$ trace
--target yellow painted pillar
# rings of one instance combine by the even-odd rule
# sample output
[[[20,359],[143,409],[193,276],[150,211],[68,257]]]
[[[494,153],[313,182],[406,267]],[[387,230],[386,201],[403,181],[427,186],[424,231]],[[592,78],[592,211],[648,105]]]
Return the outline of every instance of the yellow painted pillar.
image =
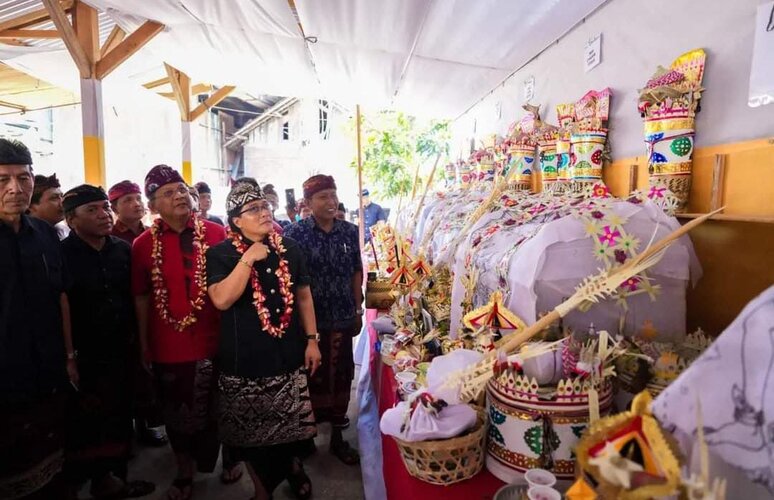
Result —
[[[104,123],[102,105],[102,81],[90,78],[81,80],[81,101],[85,182],[94,185],[106,188],[106,168],[104,146]]]
[[[181,121],[182,141],[182,175],[186,183],[192,185],[193,181],[192,168],[192,164],[191,157],[192,159],[191,136],[191,121]]]

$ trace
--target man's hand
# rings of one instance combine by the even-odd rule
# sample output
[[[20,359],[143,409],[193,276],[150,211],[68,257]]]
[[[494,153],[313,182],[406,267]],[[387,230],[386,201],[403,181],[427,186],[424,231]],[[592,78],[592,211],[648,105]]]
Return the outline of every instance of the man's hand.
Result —
[[[322,357],[319,348],[317,340],[309,340],[306,347],[305,356],[305,366],[309,373],[309,377],[312,377],[322,363]]]

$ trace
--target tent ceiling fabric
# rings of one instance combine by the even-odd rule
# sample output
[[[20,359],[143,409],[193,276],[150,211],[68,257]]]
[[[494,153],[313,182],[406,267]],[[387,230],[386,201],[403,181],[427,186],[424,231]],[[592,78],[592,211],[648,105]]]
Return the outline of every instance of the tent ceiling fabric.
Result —
[[[151,66],[166,62],[189,74],[193,80],[221,85],[234,84],[248,92],[299,97],[323,97],[348,105],[359,103],[371,108],[396,108],[428,116],[456,117],[500,83],[506,77],[562,35],[607,0],[326,0],[218,0],[85,0],[128,30],[149,18],[164,24],[167,28],[130,60],[132,69],[116,72],[123,76],[140,75]],[[21,47],[26,54],[19,62],[31,73],[56,83],[63,78],[51,78],[50,59]],[[1,47],[0,58],[17,68],[6,49]],[[73,64],[69,71],[75,76],[65,78],[78,82]]]

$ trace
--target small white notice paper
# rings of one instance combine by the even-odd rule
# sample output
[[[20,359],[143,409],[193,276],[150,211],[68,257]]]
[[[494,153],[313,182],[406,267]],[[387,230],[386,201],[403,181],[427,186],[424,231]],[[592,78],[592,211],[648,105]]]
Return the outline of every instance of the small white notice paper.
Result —
[[[524,80],[523,85],[523,97],[525,102],[529,102],[534,98],[535,84],[535,76],[531,76]]]
[[[601,33],[589,40],[586,44],[584,52],[584,66],[585,72],[588,72],[601,63],[601,40],[602,36]]]

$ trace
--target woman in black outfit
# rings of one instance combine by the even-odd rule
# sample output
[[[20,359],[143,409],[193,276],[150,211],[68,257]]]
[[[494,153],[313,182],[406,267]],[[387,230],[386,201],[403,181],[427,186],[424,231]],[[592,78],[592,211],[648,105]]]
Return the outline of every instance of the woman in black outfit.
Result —
[[[295,241],[273,233],[271,207],[259,187],[242,182],[233,188],[227,199],[227,210],[230,228],[229,238],[207,251],[208,293],[214,305],[223,312],[218,359],[220,374],[218,382],[218,424],[222,442],[233,450],[235,460],[244,460],[255,484],[255,499],[268,499],[276,487],[287,478],[297,497],[303,499],[311,497],[311,483],[298,458],[300,444],[317,434],[308,388],[307,375],[313,374],[321,363],[309,277],[303,254]]]

